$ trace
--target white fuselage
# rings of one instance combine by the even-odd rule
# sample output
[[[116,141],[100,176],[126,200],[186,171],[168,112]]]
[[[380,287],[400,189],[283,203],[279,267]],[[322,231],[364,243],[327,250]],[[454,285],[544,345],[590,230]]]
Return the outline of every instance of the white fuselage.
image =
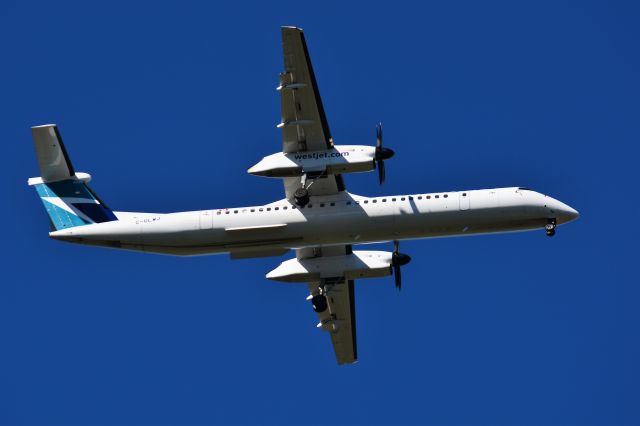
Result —
[[[577,212],[564,203],[531,190],[515,188],[492,189],[409,195],[386,196],[369,198],[346,193],[335,196],[314,197],[306,208],[300,208],[285,199],[264,206],[244,207],[163,214],[115,212],[120,220],[51,232],[50,237],[73,242],[133,250],[178,255],[195,255],[229,253],[234,257],[252,257],[284,254],[287,249],[344,244],[358,244],[400,240],[541,229],[552,218],[560,225],[577,217]]]

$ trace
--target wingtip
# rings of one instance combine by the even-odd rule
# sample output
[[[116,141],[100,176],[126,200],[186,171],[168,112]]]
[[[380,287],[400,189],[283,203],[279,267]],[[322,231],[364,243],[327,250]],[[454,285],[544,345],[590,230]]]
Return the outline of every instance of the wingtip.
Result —
[[[51,123],[52,124],[47,124],[32,126],[31,128],[33,129],[40,128],[57,127],[57,124]]]

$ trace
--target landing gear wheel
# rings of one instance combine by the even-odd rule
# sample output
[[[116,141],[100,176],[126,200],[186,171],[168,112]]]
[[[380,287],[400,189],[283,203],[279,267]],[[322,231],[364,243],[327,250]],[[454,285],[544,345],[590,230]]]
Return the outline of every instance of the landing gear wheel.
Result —
[[[556,222],[555,219],[553,219],[549,221],[545,226],[546,235],[551,237],[555,235]]]
[[[294,193],[294,195],[295,201],[298,206],[304,207],[309,201],[309,191],[305,188],[298,188]]]
[[[314,311],[317,312],[324,312],[328,307],[327,299],[326,296],[319,294],[320,295],[315,295],[311,300],[313,307]]]

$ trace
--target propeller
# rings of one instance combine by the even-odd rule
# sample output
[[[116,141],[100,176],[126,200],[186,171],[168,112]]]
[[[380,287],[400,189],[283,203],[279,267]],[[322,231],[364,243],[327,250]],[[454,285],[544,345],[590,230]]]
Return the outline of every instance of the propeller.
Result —
[[[375,158],[376,168],[378,169],[379,181],[381,185],[384,181],[386,176],[385,169],[384,161],[394,156],[394,151],[388,148],[384,148],[382,145],[382,123],[378,123],[376,127],[376,141]]]
[[[401,274],[401,267],[407,264],[411,261],[411,257],[405,254],[399,252],[399,241],[395,240],[394,243],[394,250],[392,254],[392,270],[395,280],[395,286],[400,292],[402,283]]]

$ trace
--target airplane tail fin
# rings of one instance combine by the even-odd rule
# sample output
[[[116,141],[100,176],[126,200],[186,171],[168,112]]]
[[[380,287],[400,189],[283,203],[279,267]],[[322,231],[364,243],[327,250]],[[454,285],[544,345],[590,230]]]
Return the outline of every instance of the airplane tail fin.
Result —
[[[40,170],[40,177],[30,178],[28,182],[30,186],[34,186],[43,203],[49,217],[52,230],[57,230],[97,223],[117,220],[116,216],[88,186],[91,176],[86,173],[76,173],[70,161],[58,129],[55,124],[31,127],[35,148]]]

